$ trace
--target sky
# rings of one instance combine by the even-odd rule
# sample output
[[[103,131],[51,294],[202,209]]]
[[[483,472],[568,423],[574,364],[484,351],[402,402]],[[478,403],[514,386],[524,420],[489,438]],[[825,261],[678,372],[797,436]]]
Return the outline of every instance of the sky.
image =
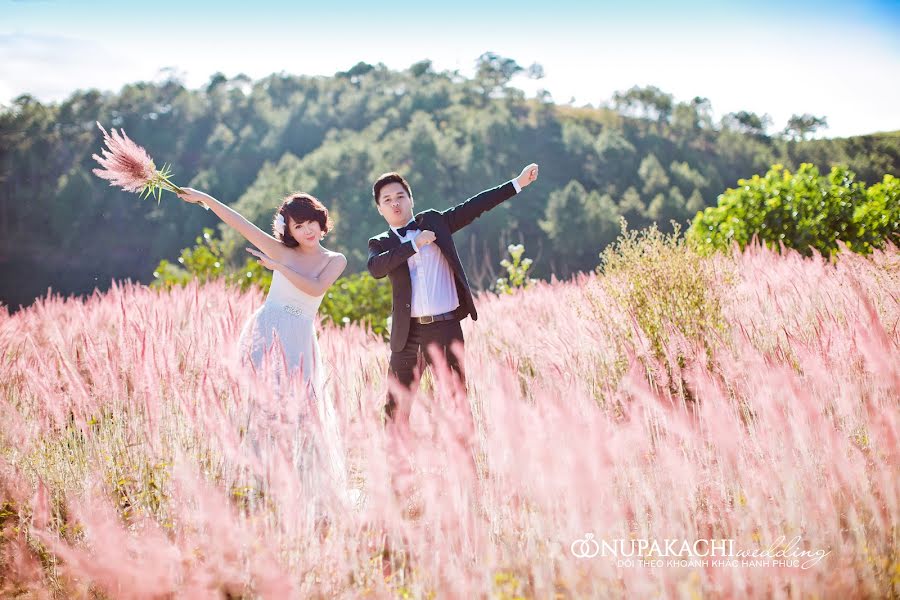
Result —
[[[872,0],[777,3],[771,0],[741,1],[544,1],[371,2],[187,1],[126,2],[105,0],[0,0],[0,104],[26,92],[43,101],[60,101],[77,89],[119,90],[125,83],[162,79],[164,69],[174,70],[189,88],[201,87],[214,72],[260,78],[273,73],[332,75],[361,61],[401,70],[422,59],[431,59],[435,67],[473,75],[476,57],[488,50],[513,59],[523,66],[542,64],[547,77],[537,81],[519,77],[512,82],[531,94],[544,87],[556,102],[598,106],[609,102],[614,92],[638,85],[655,85],[683,102],[697,96],[708,97],[717,116],[742,109],[772,116],[772,131],[780,130],[792,114],[809,113],[827,118],[830,127],[819,135],[837,137],[900,129],[900,1]]]

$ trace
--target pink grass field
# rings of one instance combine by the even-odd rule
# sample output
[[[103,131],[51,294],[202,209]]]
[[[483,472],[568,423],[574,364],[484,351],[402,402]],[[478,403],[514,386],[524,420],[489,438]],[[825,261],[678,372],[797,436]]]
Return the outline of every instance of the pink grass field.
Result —
[[[263,300],[260,292],[241,294],[216,283],[165,292],[126,283],[84,300],[48,297],[13,315],[0,314],[0,597],[33,598],[533,598],[867,598],[900,596],[900,254],[895,247],[868,257],[842,253],[834,263],[756,248],[706,259],[723,275],[715,284],[723,325],[712,333],[689,339],[672,326],[656,353],[631,307],[621,305],[597,275],[545,284],[502,297],[484,293],[477,300],[480,319],[466,321],[468,400],[428,377],[412,409],[410,431],[384,430],[379,414],[386,388],[387,344],[357,327],[319,331],[349,470],[348,485],[311,481],[295,468],[290,452],[295,439],[323,439],[302,393],[278,396],[270,379],[241,367],[235,347],[242,323]],[[702,548],[696,540],[727,540],[734,556],[615,556],[607,551],[621,540],[672,540]],[[606,546],[598,556],[573,556],[600,546]]]

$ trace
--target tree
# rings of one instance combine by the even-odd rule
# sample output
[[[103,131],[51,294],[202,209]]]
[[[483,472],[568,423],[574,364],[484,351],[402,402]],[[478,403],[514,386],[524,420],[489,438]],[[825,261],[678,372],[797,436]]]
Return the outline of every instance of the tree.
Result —
[[[206,92],[208,94],[213,93],[218,87],[224,84],[228,81],[227,77],[221,72],[217,72],[212,75],[208,84],[207,83]]]
[[[771,124],[771,118],[767,113],[761,116],[749,111],[741,111],[727,114],[723,120],[726,125],[750,135],[765,136],[767,127]]]
[[[568,152],[583,159],[585,156],[594,151],[594,145],[595,141],[594,137],[589,130],[579,123],[570,121],[563,123],[562,130],[562,140],[565,147]]]
[[[545,72],[543,66],[537,63],[534,63],[528,67],[526,71],[526,75],[531,79],[538,80],[545,78]]]
[[[354,83],[358,83],[361,77],[373,71],[376,68],[371,64],[360,61],[348,70],[336,73],[336,77],[349,79]]]
[[[697,170],[693,168],[686,162],[681,162],[673,161],[670,166],[669,170],[673,177],[680,186],[682,190],[686,192],[693,189],[703,189],[709,184],[708,180]]]
[[[640,218],[644,217],[647,209],[638,192],[634,187],[629,187],[624,193],[619,205],[619,210],[623,216],[629,216],[633,215]]]
[[[666,190],[670,184],[669,178],[664,168],[654,154],[648,154],[642,161],[638,170],[638,174],[644,183],[642,192],[646,195]]]
[[[696,96],[691,100],[690,105],[694,110],[697,115],[699,128],[708,129],[712,128],[712,108],[710,100],[704,97]]]
[[[679,138],[690,138],[696,135],[700,130],[700,118],[695,108],[687,103],[679,103],[674,107],[672,119],[672,129]]]
[[[409,69],[410,73],[417,78],[421,77],[426,74],[433,72],[432,67],[432,61],[427,59],[414,63]]]
[[[816,132],[819,128],[828,128],[826,117],[819,117],[809,114],[798,115],[794,114],[788,121],[783,134],[796,140],[797,139],[804,140],[809,135]]]
[[[509,58],[505,58],[493,52],[486,52],[479,56],[476,62],[476,78],[482,85],[487,94],[498,91],[502,89],[508,84],[512,77],[524,69],[514,60]]]
[[[42,103],[26,95],[0,108],[0,303],[27,304],[52,286],[59,294],[79,293],[121,278],[146,281],[162,257],[174,257],[205,228],[219,225],[214,215],[168,198],[159,206],[139,203],[90,174],[99,139],[95,123],[123,129],[160,162],[171,162],[180,183],[207,190],[267,229],[276,206],[286,194],[297,189],[314,194],[328,206],[337,225],[327,244],[348,256],[348,274],[365,269],[367,237],[385,227],[372,204],[370,182],[384,171],[401,170],[412,182],[418,209],[444,208],[511,176],[536,154],[544,157],[546,194],[531,191],[489,213],[461,232],[460,244],[475,242],[488,253],[467,252],[467,270],[478,264],[496,265],[507,243],[526,239],[538,258],[531,270],[536,278],[593,268],[597,256],[550,237],[529,214],[544,217],[549,193],[577,180],[587,191],[566,228],[570,239],[604,243],[604,229],[597,234],[593,207],[612,212],[612,196],[634,227],[647,224],[647,207],[660,194],[653,212],[668,215],[680,203],[670,187],[676,185],[692,216],[731,182],[752,173],[763,173],[774,163],[846,164],[864,181],[876,185],[885,173],[900,173],[900,136],[887,134],[835,140],[819,139],[787,144],[760,138],[736,128],[713,128],[709,103],[701,97],[678,103],[665,125],[648,135],[646,121],[635,122],[612,109],[552,104],[548,95],[535,102],[513,93],[509,78],[526,75],[514,62],[495,55],[484,60],[481,80],[450,71],[439,72],[425,60],[397,72],[378,64],[361,63],[334,77],[275,74],[256,80],[215,74],[200,88],[188,89],[175,80],[132,83],[117,92],[78,91],[59,103]],[[641,119],[666,119],[668,95],[649,87],[624,95],[622,109]],[[866,234],[881,239],[894,222],[873,204],[865,214]]]
[[[493,287],[494,291],[500,294],[513,294],[518,289],[527,288],[534,284],[536,280],[528,276],[528,271],[534,262],[529,258],[523,258],[525,249],[523,244],[510,244],[507,249],[510,258],[504,258],[501,262],[501,267],[506,270],[508,276],[498,278]]]
[[[551,241],[554,249],[563,256],[572,257],[580,260],[595,257],[599,251],[615,238],[618,228],[619,216],[617,206],[608,194],[601,195],[595,190],[589,193],[577,180],[572,180],[564,188],[551,193],[548,200],[544,218],[539,224]]]
[[[635,146],[626,138],[620,130],[610,127],[605,127],[598,136],[594,144],[594,149],[601,162],[618,165],[619,167],[632,165],[636,152]]]
[[[681,221],[685,216],[685,208],[686,202],[683,196],[677,187],[671,187],[667,193],[662,192],[657,194],[651,202],[647,210],[647,214],[652,220],[657,222],[664,229],[668,227],[671,221]]]
[[[688,215],[695,215],[700,211],[704,209],[705,205],[702,195],[698,189],[694,189],[691,195],[686,202],[685,210]]]
[[[711,104],[708,99],[697,96],[688,103],[679,103],[675,105],[671,120],[671,129],[677,141],[702,148],[706,147],[707,138],[713,129],[712,112]]]
[[[668,122],[673,110],[673,96],[654,86],[641,87],[635,86],[624,92],[614,92],[613,103],[616,109],[624,113],[642,117],[656,122],[660,125]]]
[[[857,252],[868,253],[873,249],[883,247],[887,240],[896,246],[900,246],[900,179],[887,173],[882,181],[866,189],[866,201],[855,207],[853,216],[854,232],[857,239],[851,240],[851,248]]]

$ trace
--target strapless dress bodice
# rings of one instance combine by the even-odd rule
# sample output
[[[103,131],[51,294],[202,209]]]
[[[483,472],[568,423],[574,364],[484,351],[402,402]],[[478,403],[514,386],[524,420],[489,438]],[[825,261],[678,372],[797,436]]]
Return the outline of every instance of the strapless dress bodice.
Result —
[[[302,291],[293,285],[282,273],[274,271],[270,288],[265,301],[265,306],[278,308],[296,316],[304,316],[313,319],[325,295],[313,296]]]

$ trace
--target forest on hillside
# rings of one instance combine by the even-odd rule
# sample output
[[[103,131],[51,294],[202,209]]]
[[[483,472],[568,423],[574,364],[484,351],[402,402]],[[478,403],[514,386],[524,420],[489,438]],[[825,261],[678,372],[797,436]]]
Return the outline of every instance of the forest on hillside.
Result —
[[[266,230],[281,198],[295,189],[311,192],[333,211],[337,225],[325,244],[348,255],[348,273],[364,270],[367,238],[385,229],[371,199],[371,182],[387,169],[404,172],[412,186],[417,210],[447,207],[514,176],[529,161],[541,164],[541,179],[521,196],[488,213],[457,235],[471,281],[485,288],[495,279],[508,243],[524,243],[537,277],[564,276],[596,266],[599,252],[618,236],[620,216],[633,227],[689,220],[735,182],[779,163],[791,169],[806,161],[826,170],[833,164],[847,165],[863,182],[876,183],[886,174],[900,174],[900,132],[841,139],[807,139],[825,120],[800,114],[776,133],[767,116],[741,111],[714,120],[711,103],[702,97],[682,101],[655,87],[636,87],[619,92],[601,105],[580,107],[557,102],[545,92],[532,99],[512,85],[517,77],[541,77],[540,65],[524,68],[511,59],[488,53],[479,58],[475,76],[436,71],[427,59],[400,71],[363,63],[329,77],[277,74],[258,80],[216,74],[202,89],[189,89],[176,78],[127,85],[117,93],[78,91],[62,102],[47,104],[25,94],[0,110],[0,302],[15,307],[46,293],[48,287],[65,294],[108,288],[111,278],[148,281],[158,260],[177,256],[204,228],[218,224],[214,215],[166,195],[160,204],[111,188],[91,173],[102,138],[94,122],[123,129],[158,161],[170,164],[177,183],[202,189],[230,204]]]

